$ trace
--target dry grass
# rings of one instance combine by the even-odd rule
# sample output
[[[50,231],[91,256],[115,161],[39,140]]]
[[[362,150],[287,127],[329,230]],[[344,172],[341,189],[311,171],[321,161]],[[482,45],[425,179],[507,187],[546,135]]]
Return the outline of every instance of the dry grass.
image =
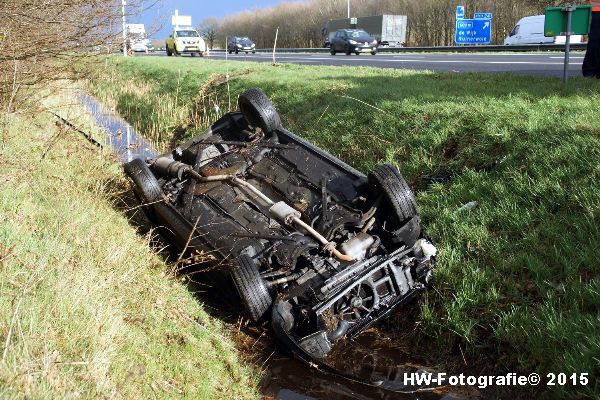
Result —
[[[148,245],[149,237],[140,238],[123,215],[114,209],[115,192],[127,185],[118,167],[107,154],[90,145],[70,130],[55,125],[50,115],[27,116],[2,114],[0,152],[0,361],[0,398],[256,398],[255,381],[238,361],[236,353],[219,324],[206,314],[199,303],[176,278],[169,274],[162,260],[152,253]],[[89,122],[80,120],[82,127]]]

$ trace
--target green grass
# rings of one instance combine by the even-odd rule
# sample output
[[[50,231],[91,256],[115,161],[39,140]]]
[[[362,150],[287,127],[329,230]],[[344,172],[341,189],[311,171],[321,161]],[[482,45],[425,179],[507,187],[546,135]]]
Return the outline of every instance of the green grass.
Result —
[[[255,377],[239,362],[231,341],[223,336],[224,327],[205,313],[197,299],[170,272],[161,259],[152,252],[147,238],[139,236],[116,206],[121,193],[130,189],[117,164],[107,154],[96,149],[71,130],[56,126],[50,114],[35,115],[0,115],[0,300],[0,399],[108,398],[257,398]],[[79,117],[82,113],[67,107],[58,111],[88,130],[93,129],[88,120]]]
[[[190,137],[228,109],[236,109],[237,94],[250,87],[261,87],[271,98],[281,113],[285,126],[365,172],[382,162],[395,163],[416,190],[425,226],[439,245],[440,258],[434,287],[422,301],[419,331],[428,335],[423,344],[429,348],[432,338],[439,351],[440,364],[465,354],[478,371],[567,372],[588,372],[593,377],[600,376],[600,117],[600,82],[573,78],[567,91],[558,79],[527,76],[437,73],[368,68],[295,66],[164,58],[135,58],[124,61],[112,59],[100,74],[104,78],[90,80],[90,87],[101,100],[113,106],[146,135],[161,143],[163,148],[176,131]],[[573,397],[600,396],[599,382],[594,377],[589,385],[551,393]],[[447,176],[450,180],[428,186],[426,176]],[[476,209],[459,213],[455,210],[469,201],[478,201]],[[494,169],[485,168],[499,161]]]

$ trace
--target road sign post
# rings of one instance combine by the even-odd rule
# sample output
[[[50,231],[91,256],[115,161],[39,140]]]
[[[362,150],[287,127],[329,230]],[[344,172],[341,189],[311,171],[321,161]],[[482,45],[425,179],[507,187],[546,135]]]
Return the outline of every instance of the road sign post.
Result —
[[[568,5],[564,7],[550,7],[546,9],[545,20],[544,33],[546,37],[561,36],[566,36],[565,47],[565,52],[563,76],[564,85],[568,85],[568,76],[570,57],[570,41],[571,35],[585,35],[589,34],[591,23],[592,11],[592,7],[588,5],[580,6],[574,6]]]

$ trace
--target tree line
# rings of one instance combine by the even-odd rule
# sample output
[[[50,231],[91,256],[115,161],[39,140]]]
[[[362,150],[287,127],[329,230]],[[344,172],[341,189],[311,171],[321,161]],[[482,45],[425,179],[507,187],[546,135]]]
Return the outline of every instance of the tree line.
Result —
[[[465,18],[476,12],[490,12],[494,14],[492,30],[493,44],[501,44],[519,19],[525,16],[543,14],[545,7],[561,5],[566,2],[539,0],[357,0],[350,0],[352,17],[387,14],[408,15],[407,46],[446,46],[454,44],[455,10],[458,5],[465,6]],[[221,19],[209,18],[202,21],[198,28],[204,35],[210,47],[223,47],[227,36],[247,36],[256,42],[257,47],[273,47],[275,32],[279,27],[278,47],[321,47],[323,43],[322,30],[328,20],[347,17],[347,0],[311,0],[303,3],[292,2],[280,4],[276,6],[237,13]]]

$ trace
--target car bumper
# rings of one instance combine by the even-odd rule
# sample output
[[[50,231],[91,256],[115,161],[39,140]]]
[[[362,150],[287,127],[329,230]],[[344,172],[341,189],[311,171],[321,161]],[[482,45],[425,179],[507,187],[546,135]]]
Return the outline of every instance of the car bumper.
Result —
[[[352,320],[345,319],[347,328],[340,335],[349,338],[356,336],[399,307],[409,302],[417,295],[426,289],[430,281],[435,264],[435,256],[417,261],[412,255],[415,248],[406,250],[400,249],[386,257],[375,257],[356,263],[328,279],[320,288],[315,290],[317,301],[312,305],[312,311],[320,320],[327,315],[338,314],[344,310],[337,310],[338,305],[362,293],[377,299],[370,304],[367,312]],[[291,309],[291,303],[284,297],[279,298],[273,310],[273,326],[279,340],[292,351],[304,359],[324,359],[332,349],[337,339],[332,339],[330,331],[321,330],[304,337],[293,337],[292,331],[293,323],[285,309]],[[432,244],[424,239],[426,243]]]
[[[199,46],[187,46],[180,52],[185,53],[189,53],[204,52],[204,48],[203,48]]]
[[[352,48],[354,52],[376,52],[377,50],[377,46],[373,46],[369,45],[370,46],[360,45],[354,45]]]

